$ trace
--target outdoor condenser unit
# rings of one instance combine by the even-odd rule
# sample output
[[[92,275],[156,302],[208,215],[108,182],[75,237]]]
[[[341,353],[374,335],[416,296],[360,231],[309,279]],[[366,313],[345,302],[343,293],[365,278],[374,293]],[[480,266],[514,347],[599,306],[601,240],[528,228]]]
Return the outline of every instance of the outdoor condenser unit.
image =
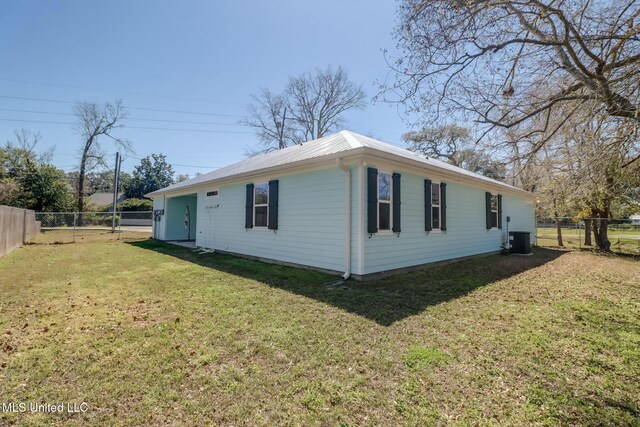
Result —
[[[509,231],[510,252],[520,254],[527,254],[531,253],[530,236],[531,232],[514,231],[510,232]]]

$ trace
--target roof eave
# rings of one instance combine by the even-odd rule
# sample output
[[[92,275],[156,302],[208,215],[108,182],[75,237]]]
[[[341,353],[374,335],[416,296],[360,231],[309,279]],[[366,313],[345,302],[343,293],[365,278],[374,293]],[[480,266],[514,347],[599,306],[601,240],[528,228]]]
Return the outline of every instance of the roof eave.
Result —
[[[167,188],[154,191],[145,195],[145,197],[152,198],[172,193],[183,192],[190,189],[194,189],[211,184],[240,179],[259,175],[268,174],[284,170],[297,168],[311,164],[316,164],[322,162],[329,162],[341,158],[351,157],[360,155],[364,153],[366,147],[359,147],[323,156],[310,158],[271,167],[259,169],[215,179],[204,181],[182,186],[177,188]]]
[[[365,148],[366,154],[375,157],[382,158],[382,159],[412,166],[423,169],[426,168],[433,168],[443,175],[457,178],[463,180],[470,180],[487,187],[500,188],[520,195],[528,198],[532,200],[536,199],[535,194],[519,188],[497,181],[495,182],[486,180],[479,176],[468,175],[440,167],[436,165],[426,164],[417,159],[411,159],[368,147]]]

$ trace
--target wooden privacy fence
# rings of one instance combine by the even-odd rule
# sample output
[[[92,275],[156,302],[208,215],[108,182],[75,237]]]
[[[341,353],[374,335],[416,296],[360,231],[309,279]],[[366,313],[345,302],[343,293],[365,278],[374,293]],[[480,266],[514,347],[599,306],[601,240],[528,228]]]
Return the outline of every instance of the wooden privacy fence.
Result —
[[[40,222],[35,220],[35,211],[0,205],[0,256],[3,256],[14,249],[36,237],[40,231]]]

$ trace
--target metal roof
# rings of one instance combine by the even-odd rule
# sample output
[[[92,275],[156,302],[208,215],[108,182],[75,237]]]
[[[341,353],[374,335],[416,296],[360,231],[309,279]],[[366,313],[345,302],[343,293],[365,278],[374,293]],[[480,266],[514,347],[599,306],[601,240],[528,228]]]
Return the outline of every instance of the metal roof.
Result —
[[[321,161],[326,157],[338,154],[349,155],[361,150],[378,152],[410,160],[424,164],[436,169],[444,170],[522,192],[523,190],[496,180],[480,175],[435,159],[425,157],[414,152],[349,131],[344,130],[334,134],[298,145],[248,158],[239,162],[147,194],[150,197],[157,196],[167,192],[180,191],[203,184],[230,178],[267,169],[292,167],[300,162],[317,160]]]

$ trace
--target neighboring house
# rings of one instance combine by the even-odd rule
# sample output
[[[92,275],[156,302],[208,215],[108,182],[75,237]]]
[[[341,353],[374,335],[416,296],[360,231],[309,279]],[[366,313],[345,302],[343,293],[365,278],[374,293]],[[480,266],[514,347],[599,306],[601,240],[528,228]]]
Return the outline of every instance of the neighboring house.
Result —
[[[97,192],[89,195],[89,204],[93,205],[99,209],[103,209],[108,207],[112,207],[113,203],[113,192]],[[118,193],[117,200],[117,204],[125,200],[124,193]]]
[[[347,131],[341,132],[299,145],[257,156],[148,194],[154,201],[155,220],[153,237],[160,240],[195,240],[195,245],[221,252],[282,263],[313,267],[359,278],[368,275],[470,256],[498,252],[507,240],[506,230],[530,232],[535,244],[535,196],[523,190],[377,140]]]
[[[631,224],[636,225],[640,225],[640,214],[633,214],[629,216],[630,221],[631,219]]]

